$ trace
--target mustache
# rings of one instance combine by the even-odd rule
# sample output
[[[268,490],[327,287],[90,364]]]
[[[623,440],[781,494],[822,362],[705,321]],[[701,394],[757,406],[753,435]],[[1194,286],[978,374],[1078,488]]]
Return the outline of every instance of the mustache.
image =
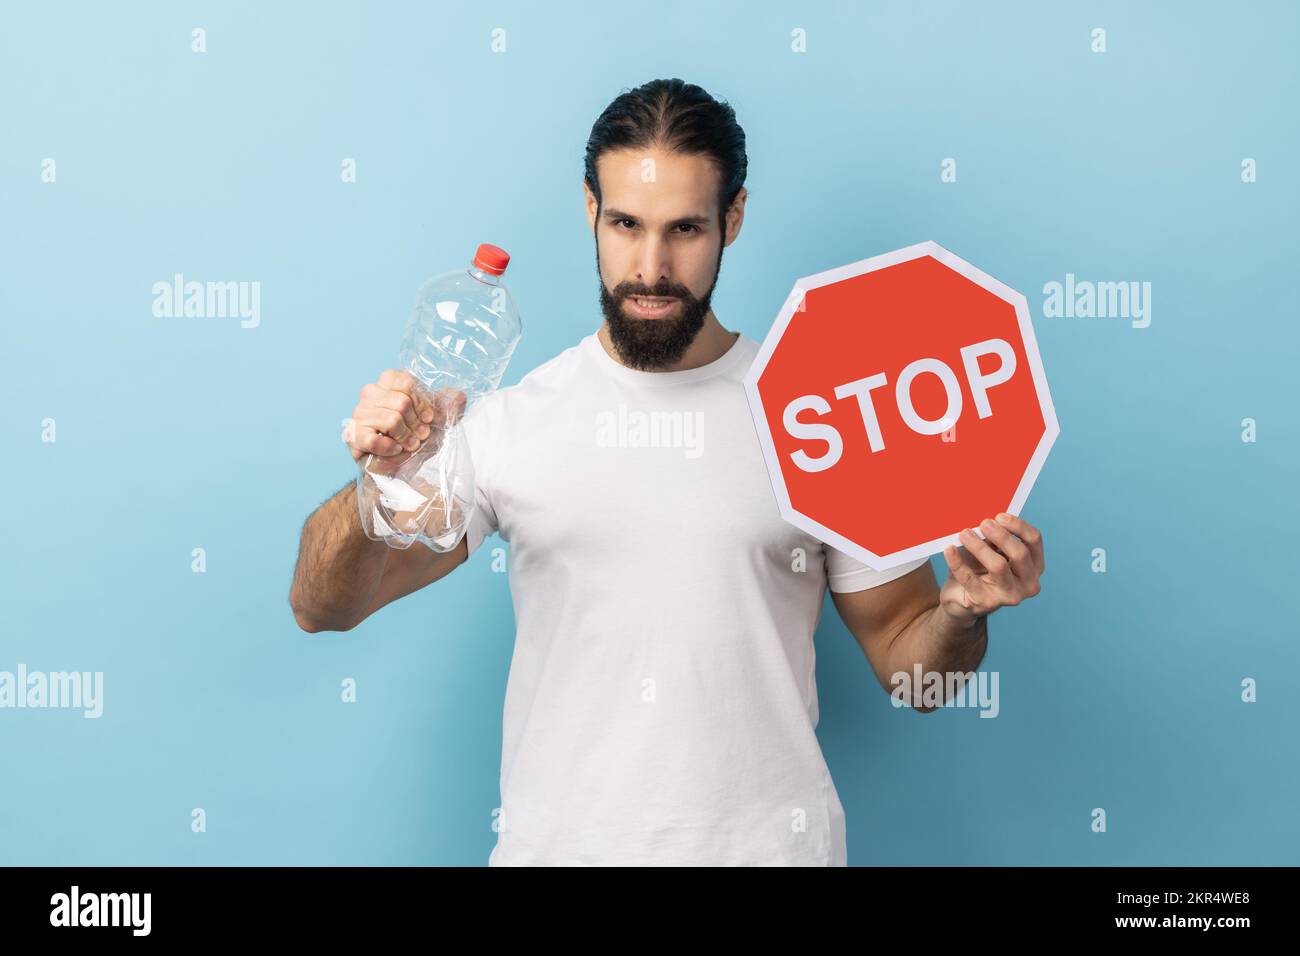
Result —
[[[653,290],[647,289],[634,289],[627,287],[621,287],[615,290],[615,298],[622,299],[639,297],[654,298],[674,298],[687,300],[691,298],[689,291],[678,289],[666,288],[661,286]]]

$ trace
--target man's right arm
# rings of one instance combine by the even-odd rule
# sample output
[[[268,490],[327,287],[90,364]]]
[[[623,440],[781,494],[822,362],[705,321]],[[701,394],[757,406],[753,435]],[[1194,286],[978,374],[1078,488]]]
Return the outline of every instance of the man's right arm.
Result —
[[[468,559],[468,543],[464,537],[451,552],[437,553],[422,545],[393,550],[384,542],[371,540],[362,528],[357,499],[356,481],[351,482],[318,508],[304,525],[289,599],[297,624],[307,632],[350,630],[385,605],[437,580]],[[463,413],[468,399],[463,391],[450,387],[430,396],[409,372],[390,370],[383,372],[376,383],[364,385],[346,437],[354,463],[371,454],[394,468]]]
[[[468,545],[465,536],[450,552],[436,553],[420,544],[399,551],[367,537],[361,527],[356,498],[356,482],[352,481],[317,509],[304,525],[289,601],[299,627],[308,632],[350,630],[385,605],[442,578],[468,559]]]

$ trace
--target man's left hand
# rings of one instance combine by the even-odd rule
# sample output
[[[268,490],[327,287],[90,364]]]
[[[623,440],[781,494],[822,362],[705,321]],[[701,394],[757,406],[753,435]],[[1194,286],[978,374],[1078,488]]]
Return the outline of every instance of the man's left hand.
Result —
[[[1044,570],[1044,557],[1041,533],[1035,527],[1015,516],[1003,514],[994,519],[986,519],[979,524],[985,536],[984,541],[970,529],[963,529],[960,535],[964,548],[948,545],[943,552],[951,573],[940,591],[940,607],[955,620],[969,624],[1003,606],[1013,606],[1040,593],[1039,580]]]

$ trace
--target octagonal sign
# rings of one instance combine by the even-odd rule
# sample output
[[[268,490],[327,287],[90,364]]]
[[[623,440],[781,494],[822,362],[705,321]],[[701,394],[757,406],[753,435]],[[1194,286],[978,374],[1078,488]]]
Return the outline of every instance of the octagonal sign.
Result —
[[[942,551],[947,544],[961,545],[959,532],[1001,512],[1018,515],[1059,431],[1025,297],[935,243],[925,242],[797,280],[745,378],[749,403],[781,512],[788,522],[880,571]]]

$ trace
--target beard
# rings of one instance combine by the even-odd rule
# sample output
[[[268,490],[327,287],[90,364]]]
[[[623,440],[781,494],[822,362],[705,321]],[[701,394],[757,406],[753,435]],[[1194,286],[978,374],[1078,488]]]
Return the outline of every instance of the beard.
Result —
[[[635,282],[621,282],[611,294],[600,277],[599,249],[597,245],[597,268],[601,308],[610,333],[611,341],[625,365],[644,371],[653,371],[672,366],[679,361],[698,334],[710,309],[711,297],[719,276],[723,247],[720,243],[715,273],[708,290],[702,298],[697,298],[683,285],[663,281],[651,288]],[[678,299],[677,315],[660,319],[641,319],[627,314],[625,304],[628,299],[639,296]]]

